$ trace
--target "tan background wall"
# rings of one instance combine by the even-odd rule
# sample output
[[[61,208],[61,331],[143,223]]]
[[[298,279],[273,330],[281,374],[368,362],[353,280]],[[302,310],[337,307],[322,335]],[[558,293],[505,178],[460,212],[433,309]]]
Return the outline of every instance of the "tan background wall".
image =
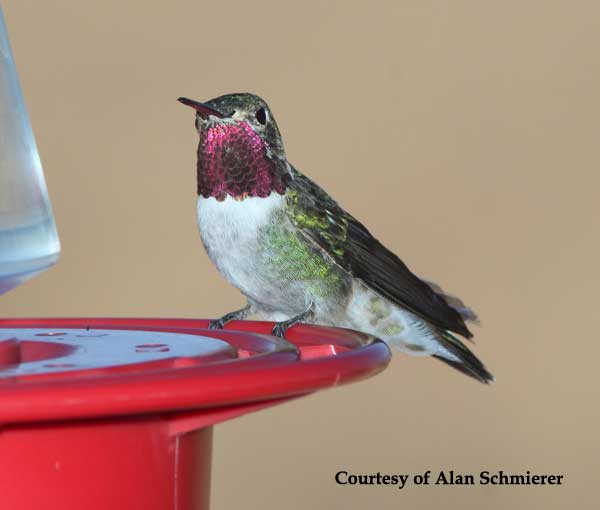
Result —
[[[600,4],[593,2],[480,2],[476,1],[300,2],[105,1],[101,2],[6,0],[3,4],[24,91],[43,161],[63,247],[60,264],[46,274],[0,298],[0,313],[6,316],[70,316],[87,315],[213,317],[242,304],[241,296],[220,278],[203,251],[195,225],[195,135],[192,113],[174,100],[181,94],[204,100],[231,91],[254,91],[268,99],[281,127],[291,161],[324,186],[416,271],[462,296],[480,312],[484,327],[476,330],[476,350],[498,377],[495,385],[485,388],[436,362],[398,355],[387,371],[372,380],[326,392],[217,427],[213,508],[462,508],[564,508],[578,497],[578,508],[597,508],[599,422],[597,369],[600,352],[598,309],[598,220],[600,85]],[[333,474],[342,467],[358,473],[452,469],[476,473],[484,469],[565,474],[563,487],[516,487],[344,488],[334,485]]]

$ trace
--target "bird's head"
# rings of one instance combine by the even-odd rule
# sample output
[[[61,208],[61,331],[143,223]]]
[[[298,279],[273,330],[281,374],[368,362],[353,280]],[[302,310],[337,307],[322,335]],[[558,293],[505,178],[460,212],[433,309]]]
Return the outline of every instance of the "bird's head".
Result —
[[[279,130],[274,118],[266,102],[258,96],[248,93],[237,93],[224,95],[203,103],[183,97],[177,99],[182,103],[193,108],[196,112],[195,125],[200,137],[197,166],[198,174],[198,193],[206,198],[213,196],[218,200],[223,200],[228,196],[238,199],[255,196],[264,198],[273,192],[284,193],[290,176],[290,172]]]

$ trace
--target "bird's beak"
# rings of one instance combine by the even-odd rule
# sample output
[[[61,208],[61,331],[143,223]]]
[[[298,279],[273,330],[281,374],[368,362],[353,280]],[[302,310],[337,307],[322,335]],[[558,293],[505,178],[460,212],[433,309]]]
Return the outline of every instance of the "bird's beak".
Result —
[[[187,106],[189,106],[196,110],[200,116],[205,118],[211,115],[220,118],[224,118],[226,115],[212,107],[206,104],[198,102],[188,98],[180,97],[178,101]]]

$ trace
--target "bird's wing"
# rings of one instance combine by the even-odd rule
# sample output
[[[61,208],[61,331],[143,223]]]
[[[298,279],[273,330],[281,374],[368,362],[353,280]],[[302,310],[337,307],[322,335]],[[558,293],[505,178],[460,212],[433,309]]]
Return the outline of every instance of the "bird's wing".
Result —
[[[290,220],[300,231],[308,241],[320,249],[341,268],[390,301],[409,310],[442,330],[448,330],[469,338],[473,337],[460,314],[449,305],[444,298],[423,281],[411,272],[403,262],[371,235],[367,228],[345,211],[321,188],[307,177],[292,168],[292,178],[289,184],[286,212]]]

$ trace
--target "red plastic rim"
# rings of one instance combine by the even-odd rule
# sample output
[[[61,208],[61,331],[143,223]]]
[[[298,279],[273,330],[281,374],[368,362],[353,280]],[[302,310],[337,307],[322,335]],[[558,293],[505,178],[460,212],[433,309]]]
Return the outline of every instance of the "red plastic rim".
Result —
[[[186,319],[59,318],[55,319],[0,319],[0,328],[39,330],[36,346],[26,344],[31,339],[19,340],[20,348],[0,341],[0,365],[43,360],[54,366],[50,374],[15,376],[0,378],[0,423],[14,423],[198,410],[285,398],[299,395],[372,376],[384,369],[390,360],[390,352],[385,344],[364,334],[349,330],[316,326],[298,325],[289,330],[286,336],[298,349],[277,347],[269,333],[274,324],[265,322],[238,321],[228,324],[225,330],[207,330],[208,321]],[[117,330],[192,335],[216,339],[214,349],[206,356],[160,356],[143,364],[130,364],[77,369],[61,366],[61,357],[72,351],[61,346],[56,352],[37,353],[38,346],[49,345],[61,330]],[[160,352],[155,342],[136,346]],[[30,358],[24,355],[28,348]]]

